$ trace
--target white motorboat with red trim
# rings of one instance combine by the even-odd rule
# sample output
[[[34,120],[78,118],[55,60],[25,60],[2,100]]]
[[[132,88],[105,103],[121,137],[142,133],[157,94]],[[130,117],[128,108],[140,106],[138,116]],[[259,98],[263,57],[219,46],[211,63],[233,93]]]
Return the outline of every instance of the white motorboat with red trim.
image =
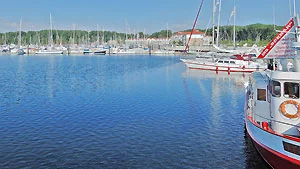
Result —
[[[230,73],[231,72],[250,73],[254,72],[255,71],[262,71],[266,69],[267,65],[263,63],[258,63],[251,60],[247,60],[235,58],[230,58],[212,59],[214,58],[207,59],[198,58],[194,59],[181,59],[186,65],[188,68],[193,69],[204,70],[217,71],[215,72],[221,71]]]
[[[248,83],[246,88],[245,115],[245,124],[247,131],[251,138],[253,143],[260,154],[267,163],[273,168],[280,168],[293,169],[300,168],[300,97],[299,90],[300,78],[299,59],[300,52],[295,50],[300,47],[299,27],[294,26],[299,24],[299,19],[295,17],[290,20],[262,52],[257,58],[262,58],[279,59],[283,70],[269,70],[261,72],[253,72]],[[288,69],[287,59],[293,60],[294,68],[292,69]]]

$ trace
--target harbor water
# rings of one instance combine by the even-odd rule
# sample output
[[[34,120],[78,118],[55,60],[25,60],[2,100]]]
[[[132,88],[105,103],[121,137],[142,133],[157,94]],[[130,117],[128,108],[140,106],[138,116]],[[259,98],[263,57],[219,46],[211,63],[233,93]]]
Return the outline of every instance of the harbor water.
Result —
[[[187,69],[177,56],[148,56],[144,55],[126,56],[69,56],[65,55],[57,56],[25,56],[1,55],[0,61],[0,168],[140,168],[235,168],[269,168],[255,150],[249,137],[246,133],[244,123],[244,83],[247,79],[247,75],[231,75],[191,70]]]

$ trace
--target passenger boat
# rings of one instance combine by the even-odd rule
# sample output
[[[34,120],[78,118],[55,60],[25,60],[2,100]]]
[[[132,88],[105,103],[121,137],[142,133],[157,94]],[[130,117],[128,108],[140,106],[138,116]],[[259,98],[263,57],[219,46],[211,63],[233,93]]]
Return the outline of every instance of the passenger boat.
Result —
[[[266,63],[261,63],[255,62],[251,60],[247,60],[235,58],[226,58],[214,59],[213,57],[209,59],[203,59],[199,58],[193,59],[181,59],[186,65],[188,68],[192,69],[205,70],[216,71],[216,72],[220,71],[224,71],[229,73],[231,72],[250,73],[256,71],[262,71],[266,69],[267,67]]]
[[[260,72],[253,72],[247,85],[246,86],[246,96],[244,109],[245,115],[245,123],[246,129],[255,147],[266,162],[273,168],[280,168],[293,169],[300,168],[300,97],[299,93],[300,75],[300,64],[299,59],[300,52],[296,49],[300,50],[299,17],[292,18],[266,47],[258,57],[259,58],[279,60],[282,67],[281,70],[272,69]],[[288,60],[293,60],[293,69],[288,69]]]

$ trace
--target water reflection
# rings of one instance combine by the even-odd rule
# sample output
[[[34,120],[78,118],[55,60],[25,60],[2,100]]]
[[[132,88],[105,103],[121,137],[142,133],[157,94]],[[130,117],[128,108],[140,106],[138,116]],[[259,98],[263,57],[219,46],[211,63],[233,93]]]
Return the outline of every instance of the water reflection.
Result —
[[[248,134],[246,130],[246,128],[244,125],[244,140],[245,138],[244,145],[245,145],[244,150],[246,158],[246,168],[249,169],[271,169],[271,168],[263,159],[259,154],[255,148],[252,142],[251,138]]]
[[[181,75],[185,78],[196,80],[199,86],[199,90],[201,91],[202,95],[206,96],[205,100],[209,100],[209,105],[210,109],[206,112],[200,112],[209,114],[209,121],[212,122],[208,124],[208,132],[213,134],[208,134],[209,140],[211,144],[215,145],[214,149],[226,149],[225,152],[231,152],[228,155],[233,157],[238,156],[241,158],[239,162],[243,159],[245,160],[245,166],[240,168],[254,169],[261,168],[269,169],[269,167],[257,152],[252,143],[250,138],[246,132],[244,126],[243,106],[244,104],[244,85],[249,79],[250,74],[231,74],[229,75],[225,73],[221,74],[217,74],[212,71],[202,71],[190,69],[186,69],[186,71]],[[224,158],[224,154],[217,154],[213,155],[217,158]],[[234,152],[240,148],[242,153]],[[223,147],[218,146],[223,144]],[[227,137],[233,137],[230,139]],[[235,161],[231,159],[233,163]],[[226,164],[222,165],[226,167]]]
[[[21,56],[25,58],[2,56],[0,60],[0,89],[1,103],[6,103],[5,107],[9,107],[9,111],[3,111],[3,104],[0,104],[0,136],[0,152],[2,152],[0,160],[0,168],[242,168],[246,167],[247,157],[243,127],[243,110],[244,89],[243,85],[236,85],[235,80],[229,79],[228,75],[215,77],[206,73],[202,74],[186,70],[184,65],[177,57],[133,56]],[[18,105],[14,105],[16,98],[20,98]]]

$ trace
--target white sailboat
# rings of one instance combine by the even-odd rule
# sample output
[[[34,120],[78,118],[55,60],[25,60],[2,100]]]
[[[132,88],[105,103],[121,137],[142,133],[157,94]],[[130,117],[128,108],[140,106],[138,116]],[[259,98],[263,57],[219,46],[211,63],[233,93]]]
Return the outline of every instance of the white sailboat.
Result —
[[[21,36],[22,30],[21,32],[22,28],[22,17],[20,20],[20,26],[19,30],[18,43],[17,55],[24,55],[25,53],[23,49],[21,47]]]
[[[43,49],[41,49],[35,52],[35,54],[63,54],[63,51],[61,50],[55,50],[54,47],[53,42],[52,23],[52,17],[50,12],[50,30],[49,35],[50,33],[49,38],[49,46]]]
[[[203,58],[202,59],[200,55],[195,59],[181,59],[186,65],[187,67],[191,69],[206,70],[218,72],[225,72],[229,73],[233,72],[244,73],[250,73],[254,71],[262,71],[266,69],[267,65],[266,64],[262,62],[262,63],[255,62],[248,58],[238,57],[237,56],[224,58],[216,59],[213,57],[217,54],[213,53],[211,54],[213,55]],[[215,4],[215,1],[213,0],[213,22],[214,22]],[[212,23],[213,27],[212,26],[213,34],[213,45],[214,43],[214,24],[215,23]],[[220,9],[221,1],[222,0],[218,1],[219,7],[219,12],[221,11]],[[219,33],[217,31],[217,42],[215,43],[218,43],[218,35]],[[219,18],[220,20],[220,16],[219,14]],[[219,28],[219,23],[218,26]]]

